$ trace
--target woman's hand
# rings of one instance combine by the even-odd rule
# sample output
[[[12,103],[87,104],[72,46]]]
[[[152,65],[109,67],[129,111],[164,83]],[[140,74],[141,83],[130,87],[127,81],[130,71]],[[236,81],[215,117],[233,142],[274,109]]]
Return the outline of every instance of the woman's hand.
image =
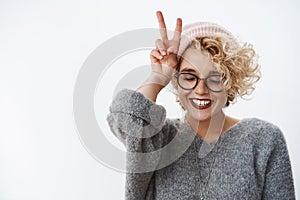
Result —
[[[176,24],[175,32],[172,39],[168,39],[166,26],[164,20],[162,13],[158,10],[156,13],[159,24],[161,39],[157,39],[155,45],[156,43],[156,49],[151,50],[150,57],[151,61],[152,71],[150,75],[146,81],[136,90],[141,93],[148,98],[155,102],[158,94],[162,88],[164,88],[170,81],[172,77],[174,71],[177,65],[177,54],[179,47],[181,37],[182,27],[182,20],[178,17]]]
[[[160,80],[160,84],[168,84],[171,79],[171,77],[177,65],[177,54],[179,47],[181,37],[182,27],[182,20],[179,18],[177,18],[175,30],[174,34],[172,39],[168,39],[167,30],[165,23],[164,18],[161,12],[157,11],[156,13],[159,25],[160,31],[161,39],[157,39],[155,43],[157,49],[153,49],[150,54],[151,64],[152,68],[152,72],[156,73],[163,77],[159,78],[161,79],[165,79],[162,83]],[[153,75],[156,76],[158,75]]]

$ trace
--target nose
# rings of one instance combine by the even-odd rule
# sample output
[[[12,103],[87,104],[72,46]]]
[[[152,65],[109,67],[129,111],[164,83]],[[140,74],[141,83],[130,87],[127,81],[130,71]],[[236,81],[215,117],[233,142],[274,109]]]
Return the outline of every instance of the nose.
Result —
[[[200,95],[207,94],[209,93],[209,91],[206,85],[204,80],[202,79],[200,79],[195,89],[194,89],[196,93]]]

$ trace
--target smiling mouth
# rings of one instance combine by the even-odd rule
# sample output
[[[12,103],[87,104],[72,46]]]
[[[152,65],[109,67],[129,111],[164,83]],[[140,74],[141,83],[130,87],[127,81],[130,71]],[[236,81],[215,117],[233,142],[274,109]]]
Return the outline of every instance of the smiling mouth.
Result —
[[[191,98],[189,99],[193,107],[197,108],[195,109],[200,109],[200,110],[209,108],[212,104],[213,101],[209,99],[203,99]]]

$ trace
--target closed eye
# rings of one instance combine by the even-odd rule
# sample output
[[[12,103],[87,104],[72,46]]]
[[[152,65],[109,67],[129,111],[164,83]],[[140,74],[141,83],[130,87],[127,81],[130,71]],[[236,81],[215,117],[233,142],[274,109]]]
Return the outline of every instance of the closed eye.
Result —
[[[216,84],[220,84],[222,82],[219,80],[211,80],[209,81]]]
[[[222,80],[221,82],[221,76],[219,75],[214,75],[209,77],[208,76],[208,81],[215,84],[221,84]]]
[[[195,81],[197,79],[194,77],[190,77],[188,78],[184,78],[185,81]]]

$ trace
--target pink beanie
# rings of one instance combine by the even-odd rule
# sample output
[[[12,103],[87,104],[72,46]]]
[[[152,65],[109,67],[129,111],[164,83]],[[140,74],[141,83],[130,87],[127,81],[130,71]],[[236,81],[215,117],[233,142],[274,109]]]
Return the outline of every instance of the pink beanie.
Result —
[[[181,56],[184,51],[188,45],[189,45],[192,40],[198,37],[213,36],[219,36],[227,38],[234,46],[240,46],[235,38],[229,31],[222,27],[217,24],[208,22],[194,22],[196,23],[189,24],[184,26],[182,32],[180,44],[178,52],[178,56]]]

